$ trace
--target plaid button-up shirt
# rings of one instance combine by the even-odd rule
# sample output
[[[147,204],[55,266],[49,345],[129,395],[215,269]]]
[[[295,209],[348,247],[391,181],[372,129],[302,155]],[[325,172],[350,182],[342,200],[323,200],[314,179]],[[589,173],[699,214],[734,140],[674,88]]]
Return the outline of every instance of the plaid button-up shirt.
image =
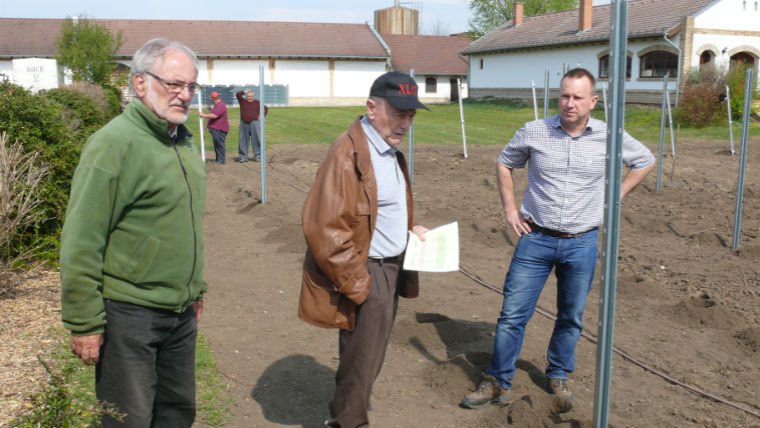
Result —
[[[520,215],[542,227],[569,233],[580,233],[599,226],[603,223],[605,184],[607,126],[605,122],[590,118],[583,133],[573,138],[562,128],[559,115],[529,122],[519,129],[499,155],[498,161],[507,168],[524,168],[527,162],[529,175],[528,184],[520,208]],[[622,161],[633,170],[646,169],[655,162],[654,155],[642,144],[624,131]]]

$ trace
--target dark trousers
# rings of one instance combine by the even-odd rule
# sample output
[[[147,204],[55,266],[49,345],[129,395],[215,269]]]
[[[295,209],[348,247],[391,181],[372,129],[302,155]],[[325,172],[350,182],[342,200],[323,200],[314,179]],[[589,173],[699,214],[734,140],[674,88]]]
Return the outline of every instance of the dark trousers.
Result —
[[[99,362],[96,366],[96,394],[98,399],[114,404],[120,412],[127,414],[121,423],[110,417],[103,417],[103,428],[128,427],[132,428],[147,427],[191,427],[196,415],[195,388],[195,351],[197,327],[194,311],[191,307],[182,314],[149,308],[119,301],[105,300],[106,320],[106,330]]]
[[[382,263],[370,259],[367,266],[371,279],[371,286],[369,295],[365,302],[356,308],[355,327],[353,331],[339,330],[339,351],[340,361],[336,376],[336,389],[331,408],[331,426],[350,427],[369,427],[368,414],[369,401],[372,387],[382,367],[398,304],[398,285],[401,268],[398,264]]]
[[[226,140],[227,132],[212,128],[208,128],[212,136],[215,153],[215,161],[219,163],[225,163],[226,153]]]

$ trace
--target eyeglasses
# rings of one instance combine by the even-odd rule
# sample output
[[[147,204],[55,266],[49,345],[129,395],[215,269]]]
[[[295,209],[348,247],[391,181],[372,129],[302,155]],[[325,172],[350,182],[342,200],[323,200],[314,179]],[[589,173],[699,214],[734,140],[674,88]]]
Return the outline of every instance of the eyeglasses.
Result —
[[[187,83],[175,82],[170,82],[152,73],[153,72],[146,71],[145,73],[158,80],[166,87],[170,93],[177,94],[181,92],[186,88],[188,89],[190,93],[193,93],[199,89],[202,86],[196,82]]]

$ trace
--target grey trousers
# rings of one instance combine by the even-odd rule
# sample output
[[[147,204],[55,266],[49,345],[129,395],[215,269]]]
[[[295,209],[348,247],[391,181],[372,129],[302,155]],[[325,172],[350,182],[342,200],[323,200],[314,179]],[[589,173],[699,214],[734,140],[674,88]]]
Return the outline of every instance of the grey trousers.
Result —
[[[396,315],[399,297],[398,288],[401,266],[397,264],[376,262],[370,259],[367,266],[371,279],[371,286],[369,295],[365,302],[356,308],[355,327],[353,331],[339,330],[339,365],[336,375],[336,388],[330,411],[331,415],[330,426],[349,427],[369,427],[368,408],[372,387],[382,368],[393,323]]]
[[[253,121],[250,123],[246,123],[242,120],[240,121],[239,136],[239,157],[242,162],[248,159],[248,152],[249,140],[252,147],[253,155],[254,158],[260,158],[261,151],[259,135],[260,135],[260,121]]]
[[[100,360],[96,367],[96,395],[98,399],[114,404],[120,412],[128,414],[121,423],[110,417],[103,417],[103,428],[120,427],[138,428],[145,427],[165,427],[169,428],[192,427],[196,413],[195,388],[195,352],[197,332],[197,324],[193,307],[180,314],[112,300],[105,300],[106,327]]]

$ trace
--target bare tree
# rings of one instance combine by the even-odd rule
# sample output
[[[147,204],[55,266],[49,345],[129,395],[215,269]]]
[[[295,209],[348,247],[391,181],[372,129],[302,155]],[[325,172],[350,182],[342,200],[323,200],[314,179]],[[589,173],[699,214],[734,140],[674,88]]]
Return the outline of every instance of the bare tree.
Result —
[[[437,20],[426,27],[422,34],[427,35],[446,36],[450,34],[449,25],[444,23],[439,19]]]
[[[13,251],[12,247],[15,240],[32,226],[42,213],[36,209],[40,204],[39,185],[48,172],[48,167],[38,163],[39,152],[24,153],[22,145],[18,143],[9,145],[7,136],[4,131],[0,136],[0,277],[9,272],[18,263],[30,260],[33,255],[34,248],[29,248],[19,254]]]

